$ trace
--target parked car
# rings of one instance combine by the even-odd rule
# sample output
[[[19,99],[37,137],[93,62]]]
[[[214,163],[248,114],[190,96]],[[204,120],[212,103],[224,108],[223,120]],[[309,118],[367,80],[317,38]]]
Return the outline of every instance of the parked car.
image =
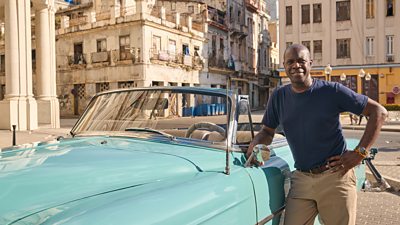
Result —
[[[71,131],[71,136],[52,141],[2,149],[0,153],[0,224],[161,224],[166,225],[189,224],[232,224],[239,225],[262,224],[280,224],[290,181],[290,174],[294,169],[293,158],[284,136],[276,135],[272,144],[266,150],[265,164],[261,167],[255,167],[246,163],[245,152],[258,129],[251,116],[248,97],[225,90],[193,87],[152,87],[110,91],[98,94],[92,99],[85,111]],[[365,166],[360,164],[357,168],[357,185],[360,189],[365,179]],[[347,139],[348,149],[354,148],[359,140]]]

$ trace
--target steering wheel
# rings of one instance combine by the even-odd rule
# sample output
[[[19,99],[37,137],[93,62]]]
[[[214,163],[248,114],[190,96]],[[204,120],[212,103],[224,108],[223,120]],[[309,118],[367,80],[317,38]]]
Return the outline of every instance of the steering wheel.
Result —
[[[186,132],[185,136],[186,138],[190,138],[193,132],[198,129],[208,129],[206,130],[213,132],[211,131],[215,131],[217,132],[224,137],[225,137],[225,130],[223,127],[219,126],[214,123],[206,122],[198,122],[200,123],[195,123],[190,126]]]

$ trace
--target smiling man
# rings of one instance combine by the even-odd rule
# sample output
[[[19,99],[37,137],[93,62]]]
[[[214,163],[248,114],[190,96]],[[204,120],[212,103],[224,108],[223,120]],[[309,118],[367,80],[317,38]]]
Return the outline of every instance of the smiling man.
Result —
[[[284,63],[285,71],[290,80],[291,84],[278,88],[274,91],[269,101],[262,121],[263,127],[250,145],[247,154],[249,155],[255,145],[261,143],[269,145],[272,141],[277,126],[281,124],[294,158],[296,170],[292,173],[290,190],[288,195],[285,218],[285,224],[313,224],[318,213],[324,224],[336,224],[340,225],[349,224],[355,224],[356,208],[356,180],[354,169],[368,154],[370,148],[378,136],[381,127],[387,115],[387,111],[378,103],[363,95],[358,94],[338,83],[313,79],[310,74],[312,62],[309,51],[304,45],[294,44],[287,48],[284,55]],[[363,135],[357,147],[349,151],[346,146],[339,119],[341,112],[350,112],[358,115],[362,114],[370,118]]]

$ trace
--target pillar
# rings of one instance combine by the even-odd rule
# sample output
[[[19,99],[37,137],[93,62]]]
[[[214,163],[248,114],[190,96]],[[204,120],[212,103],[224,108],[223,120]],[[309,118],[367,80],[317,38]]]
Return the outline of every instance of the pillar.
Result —
[[[38,120],[39,124],[50,124],[51,128],[60,128],[60,121],[59,102],[56,93],[56,64],[55,41],[55,11],[53,6],[50,4],[48,5],[42,5],[36,6],[35,16],[36,26],[36,68],[37,90],[37,96],[36,96],[38,107]]]
[[[0,129],[11,129],[12,125],[17,125],[17,130],[32,130],[37,129],[37,105],[32,93],[32,69],[31,46],[31,33],[30,10],[30,0],[24,0],[16,1],[14,0],[5,0],[5,51],[6,73],[6,92],[4,101],[0,101]]]

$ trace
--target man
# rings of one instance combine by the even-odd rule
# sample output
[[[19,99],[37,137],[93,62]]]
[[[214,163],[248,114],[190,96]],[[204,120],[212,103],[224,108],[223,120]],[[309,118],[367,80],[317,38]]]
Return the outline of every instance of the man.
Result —
[[[387,115],[387,111],[381,105],[365,96],[356,93],[338,83],[324,81],[312,78],[310,72],[312,63],[309,50],[303,45],[296,44],[288,47],[284,55],[284,63],[285,71],[290,80],[291,84],[276,89],[272,94],[262,121],[263,126],[250,145],[247,153],[249,157],[254,146],[261,143],[267,145],[271,144],[277,125],[282,125],[283,130],[294,157],[296,170],[292,173],[290,190],[288,195],[285,218],[285,224],[313,224],[315,218],[318,213],[323,223],[328,225],[337,224],[355,224],[356,206],[356,186],[354,169],[367,155],[370,148],[378,136],[381,127]],[[355,151],[347,150],[339,119],[340,113],[347,111],[356,114],[362,114],[369,117],[364,133]]]

